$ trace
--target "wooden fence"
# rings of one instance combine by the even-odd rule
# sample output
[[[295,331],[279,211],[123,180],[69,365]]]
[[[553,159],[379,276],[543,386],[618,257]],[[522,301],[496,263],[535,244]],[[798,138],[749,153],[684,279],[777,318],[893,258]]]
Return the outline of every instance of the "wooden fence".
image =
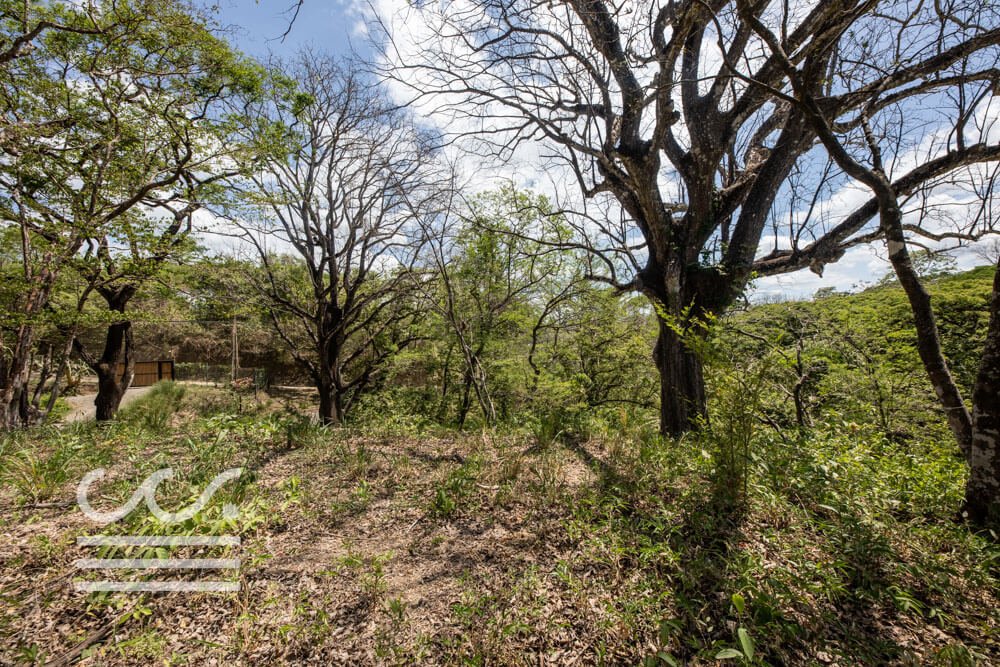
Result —
[[[136,387],[150,386],[161,380],[175,380],[173,360],[154,361],[136,362],[134,366],[134,376],[131,386]],[[125,364],[119,364],[118,370],[119,378],[123,376],[125,371]]]

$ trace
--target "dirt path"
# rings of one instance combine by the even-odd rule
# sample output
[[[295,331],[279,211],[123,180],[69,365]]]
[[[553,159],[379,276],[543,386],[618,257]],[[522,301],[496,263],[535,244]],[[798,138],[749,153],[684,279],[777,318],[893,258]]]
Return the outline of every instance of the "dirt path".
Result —
[[[82,421],[95,418],[96,410],[94,404],[95,394],[86,395],[67,397],[66,400],[70,407],[70,411],[63,417],[63,421],[67,423],[78,421]],[[135,387],[128,389],[122,400],[120,407],[124,408],[132,402],[148,393],[153,387]]]

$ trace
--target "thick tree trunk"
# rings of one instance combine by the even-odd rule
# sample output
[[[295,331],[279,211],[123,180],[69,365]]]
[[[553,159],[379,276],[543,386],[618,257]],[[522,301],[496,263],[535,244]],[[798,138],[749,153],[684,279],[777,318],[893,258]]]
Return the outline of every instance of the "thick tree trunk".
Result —
[[[125,392],[122,382],[118,382],[116,375],[117,364],[109,370],[102,369],[98,371],[98,393],[95,399],[96,419],[99,422],[111,421],[117,412]]]
[[[994,279],[988,333],[973,392],[973,421],[971,445],[969,455],[970,473],[966,489],[965,511],[972,522],[983,525],[991,519],[1000,519],[1000,262],[998,262],[997,272]]]
[[[341,358],[343,347],[339,331],[342,324],[342,312],[337,306],[331,306],[326,312],[318,330],[319,338],[322,342],[318,350],[319,356],[318,371],[315,376],[320,402],[318,414],[320,423],[324,425],[342,425],[344,420],[344,399],[340,373]]]
[[[31,423],[28,390],[28,383],[26,382],[25,386],[20,393],[18,397],[18,415],[21,424],[27,425]],[[30,366],[29,368],[29,377],[30,375]]]
[[[702,362],[684,343],[678,335],[661,319],[659,325],[659,335],[654,351],[654,358],[660,375],[660,433],[667,436],[676,437],[702,426],[707,416],[707,406]]]
[[[135,292],[134,288],[128,286],[113,290],[108,289],[98,290],[106,301],[110,312],[121,314],[122,319],[109,325],[106,332],[104,348],[99,359],[94,359],[79,340],[74,338],[73,345],[79,355],[98,377],[98,394],[95,399],[96,419],[99,423],[112,420],[117,412],[124,394],[131,384],[134,373],[134,344],[131,320],[126,320],[124,314],[128,303]],[[124,373],[119,378],[118,369],[120,364],[124,364]]]
[[[326,425],[339,425],[343,423],[343,412],[341,402],[341,397],[334,384],[329,382],[322,382],[318,384],[319,398],[319,419],[321,424]]]
[[[117,412],[123,397],[131,383],[134,372],[133,338],[130,320],[113,323],[108,328],[104,353],[94,368],[98,376],[98,394],[95,400],[96,412],[96,421],[101,422],[112,420]],[[123,375],[119,379],[118,368],[122,362],[125,366]]]

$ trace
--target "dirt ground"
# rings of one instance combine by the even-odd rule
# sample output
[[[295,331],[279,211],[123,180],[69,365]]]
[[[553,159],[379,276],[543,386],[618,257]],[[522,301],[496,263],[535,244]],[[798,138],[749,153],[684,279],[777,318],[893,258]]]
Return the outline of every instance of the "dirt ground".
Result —
[[[761,504],[736,522],[722,522],[707,504],[704,482],[687,472],[692,456],[658,464],[675,484],[638,485],[640,466],[618,440],[534,444],[522,436],[488,432],[325,429],[309,425],[286,396],[262,410],[253,397],[205,388],[187,391],[180,408],[158,421],[156,393],[109,428],[76,423],[46,442],[76,453],[91,445],[98,451],[85,465],[107,467],[108,479],[92,494],[96,504],[118,506],[150,471],[172,464],[195,490],[232,464],[245,466],[242,490],[229,488],[240,512],[235,524],[220,523],[221,510],[183,528],[182,535],[240,534],[239,547],[177,547],[170,558],[240,558],[236,593],[88,594],[74,590],[77,558],[107,557],[77,543],[77,537],[108,532],[84,518],[74,500],[77,469],[43,502],[25,502],[8,486],[0,491],[0,665],[81,665],[107,667],[142,665],[636,665],[651,657],[655,664],[725,665],[715,658],[746,619],[736,607],[734,590],[772,614],[754,629],[772,664],[842,666],[862,664],[990,664],[998,650],[996,593],[973,563],[933,545],[916,548],[908,541],[882,545],[861,526],[843,546],[803,521],[797,505]],[[900,608],[903,593],[933,579],[938,589],[921,597],[942,613]],[[885,578],[883,598],[854,595],[859,571]],[[163,506],[181,507],[201,491],[171,497],[168,486]],[[32,456],[17,454],[17,474],[36,474]],[[963,645],[975,646],[976,662],[947,658]],[[205,580],[204,573],[172,573],[156,579]],[[841,579],[831,563],[859,563]],[[116,577],[140,582],[152,576],[142,571]],[[117,531],[161,527],[140,522]],[[900,562],[899,575],[888,579],[892,562]]]
[[[508,587],[506,581],[527,571],[547,573],[572,552],[559,523],[565,504],[542,505],[534,495],[519,493],[513,480],[480,474],[461,491],[460,505],[445,516],[429,501],[454,472],[480,457],[476,440],[361,438],[342,446],[312,447],[276,455],[253,473],[258,494],[249,513],[262,513],[264,525],[239,547],[241,592],[234,594],[162,593],[122,599],[120,611],[100,610],[86,594],[72,591],[73,560],[94,555],[75,543],[75,536],[96,533],[72,502],[4,509],[0,566],[22,562],[22,568],[1,567],[0,589],[8,607],[0,622],[21,648],[16,664],[138,665],[143,664],[217,665],[232,661],[241,665],[304,664],[397,664],[455,662],[454,655],[474,651],[473,643],[501,641],[531,665],[592,663],[594,631],[601,616],[600,605],[582,598],[580,608],[565,608],[565,599],[549,607],[531,591],[530,600],[502,602],[540,614],[537,624],[558,626],[554,644],[510,644],[510,637],[488,637],[476,627],[477,605],[494,604],[486,592]],[[593,474],[579,459],[553,463],[540,462],[553,493],[572,493],[573,486],[592,479]],[[518,468],[537,457],[512,451],[506,464]],[[503,471],[504,461],[492,460],[481,467]],[[138,605],[140,618],[130,618]],[[22,647],[38,647],[36,655]]]

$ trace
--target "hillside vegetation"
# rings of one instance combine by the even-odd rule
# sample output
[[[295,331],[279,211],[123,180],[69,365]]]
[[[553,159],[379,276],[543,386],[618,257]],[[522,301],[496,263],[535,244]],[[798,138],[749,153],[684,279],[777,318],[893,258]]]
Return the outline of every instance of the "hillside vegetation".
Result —
[[[395,376],[341,427],[320,427],[308,415],[314,399],[296,393],[253,394],[230,389],[164,383],[109,423],[40,427],[5,435],[0,452],[0,527],[9,538],[0,547],[0,663],[31,664],[63,659],[89,665],[184,664],[649,664],[987,665],[1000,661],[1000,552],[995,535],[974,533],[956,519],[967,471],[916,362],[905,300],[891,283],[856,294],[757,306],[718,321],[700,353],[709,361],[710,424],[676,441],[657,435],[655,407],[627,403],[587,406],[563,385],[542,384],[544,410],[528,415],[524,406],[488,427],[473,413],[463,432],[436,418],[418,389],[419,347],[396,366]],[[241,547],[170,549],[175,557],[241,557],[238,594],[88,594],[72,592],[70,581],[93,578],[73,569],[73,560],[95,555],[75,538],[100,532],[74,507],[74,486],[87,470],[104,466],[109,474],[90,494],[103,508],[122,504],[148,474],[169,465],[178,473],[157,496],[164,507],[187,505],[221,470],[243,465],[245,475],[219,492],[208,507],[183,524],[163,527],[143,508],[105,531],[124,534],[239,534]],[[930,281],[948,354],[962,382],[970,382],[993,271],[979,269]],[[136,546],[100,554],[105,557],[151,557]],[[497,365],[521,349],[497,346]],[[237,519],[222,516],[226,501],[240,506]]]
[[[946,441],[946,425],[917,353],[911,309],[902,291],[893,281],[884,281],[859,293],[819,292],[814,300],[764,304],[733,315],[725,323],[721,348],[733,346],[727,354],[733,365],[740,359],[761,359],[773,372],[771,378],[779,391],[770,393],[764,403],[771,410],[781,403],[794,408],[797,385],[806,422],[813,418],[835,417],[875,425],[889,438],[927,438],[930,430]],[[966,272],[933,274],[926,281],[933,300],[944,351],[950,367],[963,392],[969,396],[976,375],[988,324],[988,306],[995,269],[987,265]],[[785,421],[795,418],[785,410],[780,413]]]

